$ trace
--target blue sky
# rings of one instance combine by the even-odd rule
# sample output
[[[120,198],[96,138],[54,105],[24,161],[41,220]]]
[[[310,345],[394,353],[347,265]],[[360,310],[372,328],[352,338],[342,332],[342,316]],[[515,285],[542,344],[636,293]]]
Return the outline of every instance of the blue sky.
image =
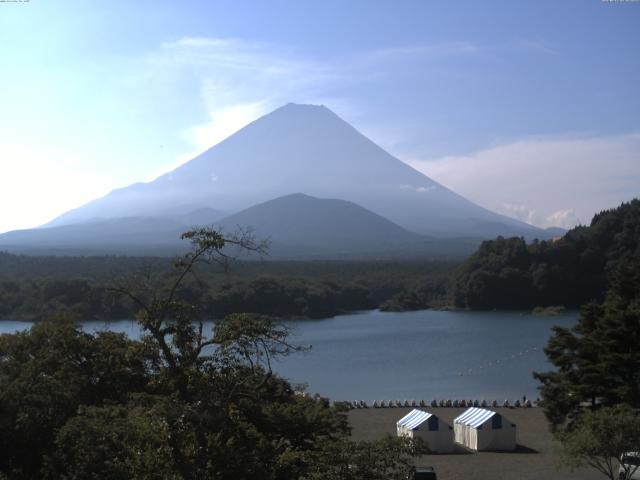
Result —
[[[153,179],[208,148],[253,119],[287,102],[325,104],[391,153],[479,204],[542,226],[587,223],[594,212],[638,195],[640,184],[640,2],[562,1],[513,2],[359,1],[222,1],[194,2],[122,1],[94,2],[33,0],[21,3],[0,3],[0,74],[0,200],[5,207],[0,218],[0,231],[33,226],[120,186]]]

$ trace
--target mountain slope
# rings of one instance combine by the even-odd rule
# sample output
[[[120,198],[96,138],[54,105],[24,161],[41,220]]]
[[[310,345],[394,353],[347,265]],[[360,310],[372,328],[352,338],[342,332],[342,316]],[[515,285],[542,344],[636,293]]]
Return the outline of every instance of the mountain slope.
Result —
[[[319,106],[289,104],[255,121],[179,168],[149,183],[139,183],[120,189],[60,216],[48,225],[53,226],[89,221],[97,217],[112,218],[127,216],[159,216],[165,209],[184,204],[230,212],[236,212],[267,200],[297,192],[323,198],[338,198],[356,203],[407,229],[418,233],[443,237],[462,236],[488,238],[500,235],[546,236],[544,231],[510,218],[495,214],[472,203],[393,157],[326,108]]]
[[[365,255],[375,252],[389,254],[388,250],[415,245],[424,240],[421,236],[410,232],[378,215],[350,202],[334,199],[319,199],[303,194],[292,194],[253,206],[220,221],[219,225],[226,231],[230,231],[239,226],[252,228],[256,237],[271,239],[271,255],[288,256],[286,252],[295,252],[297,256],[303,253],[316,256],[329,254],[342,255]]]
[[[193,211],[187,211],[187,206],[165,210],[159,217],[136,217],[128,216],[117,218],[95,218],[85,222],[43,228],[11,231],[0,235],[0,250],[24,253],[78,255],[107,253],[112,254],[160,255],[173,254],[185,248],[185,244],[179,238],[181,233],[195,226],[204,225],[211,225],[222,216],[221,212],[208,208],[200,208]]]
[[[188,229],[188,225],[171,219],[143,217],[125,217],[114,219],[101,219],[75,224],[46,228],[13,231],[0,235],[0,250],[31,254],[62,254],[66,255],[109,254],[161,255],[174,253],[180,249],[179,235]]]

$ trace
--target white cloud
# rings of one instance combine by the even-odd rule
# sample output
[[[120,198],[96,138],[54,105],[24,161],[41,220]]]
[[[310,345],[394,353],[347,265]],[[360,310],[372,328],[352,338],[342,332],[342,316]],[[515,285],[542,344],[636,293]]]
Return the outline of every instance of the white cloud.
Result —
[[[532,138],[497,146],[467,155],[428,160],[414,160],[410,162],[414,167],[455,191],[487,208],[543,227],[552,226],[570,227],[582,222],[587,224],[595,213],[606,208],[611,208],[640,194],[640,133],[598,137]]]
[[[407,56],[414,59],[419,58],[423,59],[447,56],[453,56],[478,53],[481,49],[481,46],[466,42],[445,42],[436,44],[424,44],[406,45],[382,48],[373,50],[367,53],[363,56],[363,60],[376,63],[381,62],[395,61]]]
[[[422,62],[447,58],[465,56],[494,56],[511,51],[554,55],[558,53],[540,40],[530,39],[517,39],[506,43],[486,44],[477,44],[464,41],[455,41],[427,44],[422,43],[394,46],[376,49],[360,54],[356,60],[357,64],[365,65],[372,64],[387,65],[391,62],[418,61]]]
[[[214,46],[216,47],[229,45],[232,41],[228,39],[224,39],[204,37],[184,37],[174,42],[169,42],[162,45],[166,48],[187,47],[210,47]]]
[[[263,114],[265,110],[264,101],[258,101],[258,102],[228,106],[223,106],[220,108],[211,108],[209,112],[210,117],[210,121],[206,123],[193,126],[187,129],[183,132],[183,136],[193,144],[195,145],[197,150],[202,150],[218,143],[234,133]]]
[[[573,209],[567,209],[554,212],[546,217],[547,224],[561,227],[566,228],[570,228],[578,224],[584,223],[575,213]]]
[[[219,109],[213,109],[209,112],[210,122],[194,125],[182,131],[180,135],[192,145],[192,149],[179,154],[173,162],[160,167],[148,177],[148,181],[170,172],[202,153],[212,146],[223,140],[265,113],[261,101],[253,104],[241,104]]]
[[[432,186],[427,187],[421,186],[417,187],[409,184],[403,184],[399,187],[404,190],[410,190],[419,193],[423,193],[435,190],[437,187],[432,185]]]
[[[501,206],[501,212],[507,215],[530,224],[539,224],[540,220],[539,216],[536,211],[531,209],[524,205],[520,204],[515,204],[511,203],[503,202]]]

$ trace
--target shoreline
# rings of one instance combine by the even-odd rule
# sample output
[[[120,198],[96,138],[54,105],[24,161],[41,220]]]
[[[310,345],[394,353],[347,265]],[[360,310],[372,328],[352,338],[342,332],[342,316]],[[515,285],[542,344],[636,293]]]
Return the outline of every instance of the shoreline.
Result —
[[[418,401],[412,400],[389,400],[375,401],[370,404],[363,400],[337,400],[329,399],[332,404],[345,404],[349,410],[356,409],[384,409],[407,408],[430,409],[451,408],[467,408],[471,407],[482,408],[504,408],[508,409],[529,408],[537,408],[541,401],[539,397],[532,401],[524,395],[522,401],[518,399],[511,401],[507,399],[500,401],[496,399],[488,400],[473,400],[443,399],[439,400],[435,399],[429,402],[422,400]],[[506,396],[500,397],[505,398]]]

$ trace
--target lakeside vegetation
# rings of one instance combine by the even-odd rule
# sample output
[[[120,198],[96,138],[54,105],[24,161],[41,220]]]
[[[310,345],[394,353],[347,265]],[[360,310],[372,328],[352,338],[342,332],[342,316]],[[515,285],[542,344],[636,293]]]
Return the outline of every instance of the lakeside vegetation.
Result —
[[[416,308],[424,308],[445,297],[448,279],[456,264],[448,261],[398,262],[239,262],[226,274],[214,268],[199,268],[196,275],[180,287],[179,297],[198,305],[218,319],[230,313],[247,312],[297,318],[320,318],[350,311],[378,308],[405,309],[408,305],[406,297],[417,298]],[[135,276],[160,288],[167,282],[171,274],[171,260],[164,258],[123,257],[112,256],[96,257],[33,257],[0,253],[0,319],[40,321],[53,313],[71,314],[78,318],[106,320],[133,318],[137,309],[128,299],[115,296],[110,289],[124,278]]]

